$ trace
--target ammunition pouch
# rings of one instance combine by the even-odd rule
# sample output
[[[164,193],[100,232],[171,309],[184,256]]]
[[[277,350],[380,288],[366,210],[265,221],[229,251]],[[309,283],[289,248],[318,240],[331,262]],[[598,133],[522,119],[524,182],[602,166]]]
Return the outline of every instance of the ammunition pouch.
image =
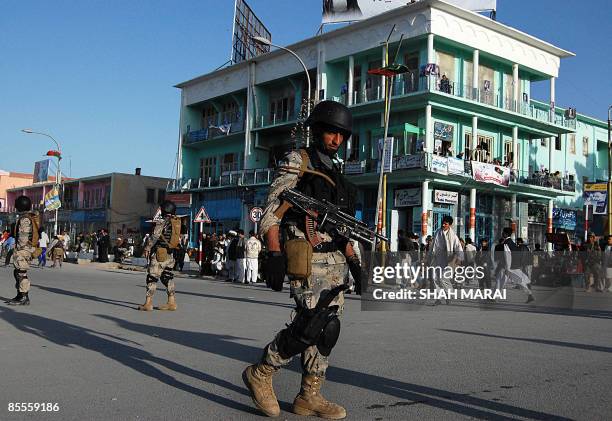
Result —
[[[161,275],[160,279],[162,283],[166,286],[168,285],[168,282],[174,278],[174,276],[172,272],[165,270],[164,270]]]
[[[295,238],[297,239],[292,239],[286,242],[285,247],[285,253],[287,257],[287,275],[294,278],[305,280],[309,278],[312,272],[312,259],[313,249],[310,243],[306,240],[302,238]]]
[[[157,261],[160,262],[165,262],[168,258],[169,254],[168,253],[168,249],[164,247],[158,247],[155,252],[155,256]]]
[[[315,345],[321,354],[327,356],[330,354],[338,339],[340,331],[340,321],[337,315],[338,306],[321,308],[307,309],[300,310],[291,324],[280,333],[279,342],[279,351],[282,357],[286,359],[303,352],[309,347]]]

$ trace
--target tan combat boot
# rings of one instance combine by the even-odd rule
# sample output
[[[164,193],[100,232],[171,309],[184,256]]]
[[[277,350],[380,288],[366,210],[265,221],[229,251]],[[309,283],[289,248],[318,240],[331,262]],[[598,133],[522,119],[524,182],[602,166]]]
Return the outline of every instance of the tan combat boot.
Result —
[[[304,374],[302,377],[301,388],[300,392],[294,400],[293,407],[293,411],[295,414],[308,416],[313,415],[326,419],[342,419],[346,417],[346,411],[342,406],[328,401],[321,395],[320,390],[322,384],[325,378],[321,376],[309,375]]]
[[[146,299],[144,304],[138,306],[138,310],[143,311],[151,311],[153,310],[153,306],[152,297],[148,296],[146,296]]]
[[[175,297],[175,295],[170,295],[166,304],[163,304],[158,307],[158,310],[169,311],[175,311],[177,308]]]
[[[243,381],[249,390],[253,401],[256,407],[267,416],[272,417],[277,417],[280,413],[280,408],[272,384],[272,377],[279,369],[265,363],[259,363],[250,366],[245,369],[242,374]]]

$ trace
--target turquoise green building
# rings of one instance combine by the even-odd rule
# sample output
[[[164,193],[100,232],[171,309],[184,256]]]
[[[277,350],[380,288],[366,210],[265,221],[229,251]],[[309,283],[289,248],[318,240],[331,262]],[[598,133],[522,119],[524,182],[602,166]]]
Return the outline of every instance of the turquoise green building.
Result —
[[[443,215],[453,215],[460,237],[495,240],[506,225],[514,227],[516,235],[535,243],[544,243],[546,231],[564,230],[576,237],[583,236],[583,187],[586,182],[607,179],[607,132],[605,123],[560,105],[571,105],[571,98],[556,99],[555,91],[561,60],[574,54],[493,20],[437,0],[424,0],[287,46],[305,61],[311,81],[310,98],[338,100],[351,108],[355,119],[354,133],[340,153],[351,181],[359,187],[357,216],[374,226],[378,180],[379,140],[383,138],[383,99],[387,81],[367,71],[385,65],[388,56],[409,69],[393,81],[389,136],[393,138],[392,171],[387,177],[386,228],[393,241],[399,228],[429,236],[440,226]],[[178,179],[171,183],[169,191],[191,193],[194,212],[203,205],[213,220],[207,231],[225,230],[238,226],[251,230],[250,208],[265,205],[266,192],[278,160],[300,142],[300,111],[309,93],[305,72],[295,58],[280,49],[176,85],[181,91],[181,107]],[[536,101],[531,95],[534,84],[546,84],[549,96]],[[388,51],[381,45],[395,24]]]

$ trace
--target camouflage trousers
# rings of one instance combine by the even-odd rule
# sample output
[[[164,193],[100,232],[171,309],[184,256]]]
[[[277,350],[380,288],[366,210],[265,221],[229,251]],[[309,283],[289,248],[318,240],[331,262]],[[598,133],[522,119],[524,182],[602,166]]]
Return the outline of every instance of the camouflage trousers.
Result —
[[[146,295],[152,297],[155,293],[157,286],[157,281],[161,280],[162,284],[166,287],[168,296],[175,295],[175,284],[171,277],[168,277],[167,274],[171,274],[171,271],[175,263],[174,259],[171,253],[168,253],[166,260],[162,261],[158,261],[155,253],[151,256],[148,268],[148,274],[146,282]]]
[[[313,253],[312,270],[308,286],[292,281],[292,289],[298,309],[303,308],[312,308],[316,306],[320,295],[323,290],[328,290],[343,283],[348,271],[344,255],[339,252]],[[305,374],[324,376],[328,366],[328,357],[321,355],[316,346],[311,346],[304,351],[301,356],[302,367]],[[275,367],[280,367],[289,363],[291,358],[286,359],[281,356],[278,350],[279,344],[279,332],[274,339],[265,348],[262,361]],[[344,305],[344,297],[342,292],[329,306],[338,305],[340,316]]]
[[[29,292],[30,286],[30,282],[27,276],[27,271],[30,266],[30,262],[32,258],[32,255],[35,249],[30,247],[25,248],[16,249],[13,256],[15,272],[16,284],[15,286],[18,291],[22,293],[25,293]]]

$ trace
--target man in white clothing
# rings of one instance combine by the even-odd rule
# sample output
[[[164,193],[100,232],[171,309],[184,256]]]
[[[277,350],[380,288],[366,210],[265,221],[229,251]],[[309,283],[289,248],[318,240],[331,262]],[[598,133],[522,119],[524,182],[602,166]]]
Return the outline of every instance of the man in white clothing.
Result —
[[[246,283],[256,283],[258,275],[258,257],[261,250],[261,242],[257,238],[254,231],[250,231],[250,236],[246,243]]]
[[[442,218],[442,226],[435,234],[432,242],[429,262],[429,266],[433,268],[434,276],[434,282],[436,291],[444,290],[448,292],[453,288],[451,283],[452,277],[447,269],[449,267],[453,269],[463,260],[463,249],[459,239],[452,228],[453,220],[451,216],[447,215]],[[441,304],[441,300],[437,299],[434,305]],[[451,304],[447,298],[446,304]]]

